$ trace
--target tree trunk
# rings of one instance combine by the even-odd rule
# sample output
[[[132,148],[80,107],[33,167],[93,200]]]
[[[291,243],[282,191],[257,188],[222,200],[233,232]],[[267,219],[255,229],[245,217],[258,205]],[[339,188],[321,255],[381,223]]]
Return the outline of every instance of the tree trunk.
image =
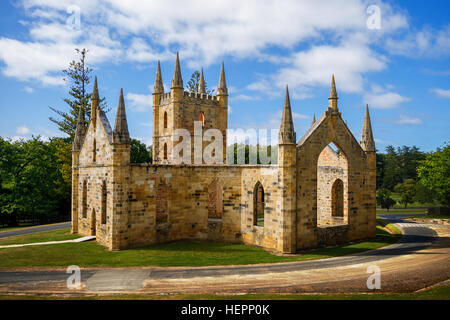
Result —
[[[8,226],[10,227],[14,227],[18,226],[17,217],[17,213],[15,212],[10,214]]]

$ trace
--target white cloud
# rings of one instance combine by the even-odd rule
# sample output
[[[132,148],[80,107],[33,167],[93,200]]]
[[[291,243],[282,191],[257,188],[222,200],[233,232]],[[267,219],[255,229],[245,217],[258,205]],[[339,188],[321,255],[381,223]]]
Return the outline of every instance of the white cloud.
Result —
[[[16,133],[20,134],[21,135],[25,135],[30,133],[30,129],[28,127],[24,126],[20,126],[16,128]]]
[[[33,93],[34,91],[34,89],[32,87],[26,86],[22,89],[26,92],[29,93]]]
[[[41,140],[43,142],[49,142],[50,140],[50,138],[48,136],[44,135],[39,135],[39,140]]]
[[[404,14],[395,12],[389,5],[379,2],[383,15],[382,29],[374,33],[366,28],[367,0],[300,1],[294,0],[261,2],[257,0],[202,1],[198,0],[159,1],[119,0],[102,1],[96,0],[21,0],[27,18],[23,26],[29,28],[30,40],[21,41],[4,37],[0,39],[0,59],[6,65],[2,71],[5,75],[23,80],[36,80],[49,85],[61,84],[60,70],[67,67],[69,61],[74,58],[74,47],[85,47],[90,49],[89,63],[93,64],[108,61],[123,61],[148,62],[170,58],[174,51],[178,49],[183,60],[191,67],[207,66],[220,61],[228,54],[238,59],[247,58],[279,63],[291,63],[295,69],[289,74],[290,65],[282,69],[280,81],[284,83],[288,80],[306,86],[326,83],[330,72],[340,73],[342,90],[355,91],[361,88],[361,73],[381,70],[385,63],[366,46],[367,39],[375,39],[394,30],[408,26]],[[316,46],[306,51],[293,54],[291,61],[270,50],[275,47],[291,50],[295,46],[311,40],[323,41],[325,34],[333,33],[331,41],[353,37],[358,33],[363,40],[359,47],[343,43],[335,48],[327,46]],[[81,18],[81,30],[72,30],[64,24],[71,15],[67,9],[74,4],[80,8]],[[339,55],[355,49],[356,53],[346,60],[339,59]],[[315,64],[310,68],[300,58],[307,58]],[[300,76],[294,71],[308,73]],[[313,59],[314,54],[318,54],[317,61]],[[299,90],[298,95],[306,94]]]
[[[329,87],[331,80],[331,74],[335,75],[337,90],[345,92],[361,92],[363,88],[363,74],[369,72],[379,71],[386,68],[386,59],[376,54],[363,44],[355,42],[349,42],[334,46],[326,45],[314,46],[309,49],[293,54],[291,58],[291,64],[281,69],[275,74],[249,85],[247,89],[260,91],[274,96],[282,93],[282,88],[288,83],[293,98],[300,99],[311,97],[311,88],[316,86]]]
[[[174,58],[176,56],[168,52],[162,53],[155,52],[152,48],[144,39],[140,38],[133,38],[131,44],[127,50],[126,54],[128,59],[131,61],[142,62],[150,62],[158,60],[166,60],[170,58]]]
[[[230,100],[235,101],[241,100],[244,101],[260,100],[260,97],[257,97],[244,94],[238,94],[240,95],[232,96],[231,96]]]
[[[22,136],[14,136],[10,139],[14,142],[22,140],[26,140],[26,137]]]
[[[442,98],[450,98],[450,90],[448,90],[437,88],[433,88],[429,90],[434,93],[437,97]]]
[[[292,116],[294,120],[297,119],[309,119],[310,117],[306,115],[295,112],[292,112]]]
[[[153,142],[152,137],[133,137],[133,138],[138,140],[143,143],[148,147],[152,146]]]
[[[407,115],[400,115],[399,119],[393,122],[397,123],[395,124],[406,125],[420,125],[423,123],[421,119],[419,118],[412,117]]]
[[[21,80],[36,80],[41,82],[45,85],[64,85],[61,70],[67,68],[69,60],[78,59],[74,48],[79,47],[85,47],[90,49],[89,56],[90,63],[102,61],[108,57],[114,56],[114,50],[109,48],[87,43],[76,44],[67,42],[54,43],[40,42],[22,42],[17,40],[5,38],[0,38],[0,59],[6,64],[2,71],[7,76],[17,78]]]
[[[131,93],[126,94],[126,98],[129,102],[130,107],[133,111],[140,112],[146,112],[152,109],[152,100],[153,98],[151,94],[150,95]]]
[[[363,95],[364,102],[368,104],[371,108],[380,109],[389,109],[397,107],[402,103],[409,102],[411,98],[403,96],[398,93],[387,90],[392,88],[392,86],[387,86],[385,89],[377,85],[372,85],[371,92],[368,92]]]
[[[386,42],[386,47],[391,54],[400,55],[413,58],[430,57],[434,58],[435,57],[450,56],[450,25],[449,25],[440,30],[426,27],[421,30],[415,30],[409,32],[401,38],[389,38]]]

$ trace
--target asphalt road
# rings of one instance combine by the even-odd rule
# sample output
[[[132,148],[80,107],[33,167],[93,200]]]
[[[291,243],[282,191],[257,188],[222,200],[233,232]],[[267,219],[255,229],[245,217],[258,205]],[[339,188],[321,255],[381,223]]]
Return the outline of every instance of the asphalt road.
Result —
[[[40,232],[51,231],[71,227],[71,222],[66,222],[68,223],[55,224],[45,225],[27,228],[21,229],[16,229],[8,231],[1,231],[0,234],[0,238],[4,238],[18,235],[22,235],[36,233]]]
[[[81,280],[84,285],[79,294],[104,291],[113,292],[182,293],[225,293],[248,292],[367,292],[366,281],[368,275],[366,271],[367,265],[376,264],[382,268],[384,290],[391,292],[410,292],[450,278],[450,245],[448,236],[440,239],[434,230],[428,225],[403,222],[400,215],[386,215],[382,217],[397,223],[404,231],[404,237],[399,243],[383,248],[352,255],[326,259],[285,263],[242,266],[237,266],[160,268],[156,267],[140,268],[89,268],[81,270]],[[69,276],[65,270],[46,270],[12,271],[0,271],[0,292],[50,292],[69,293],[65,282]]]

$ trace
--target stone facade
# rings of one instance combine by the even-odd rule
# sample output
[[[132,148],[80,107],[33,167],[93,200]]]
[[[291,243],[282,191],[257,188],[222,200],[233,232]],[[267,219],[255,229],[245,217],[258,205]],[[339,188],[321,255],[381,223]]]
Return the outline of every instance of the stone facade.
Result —
[[[224,163],[206,164],[202,161],[193,164],[173,163],[174,131],[179,128],[187,129],[194,137],[195,121],[200,121],[204,129],[211,128],[220,130],[224,136],[224,151],[226,146],[228,98],[223,64],[217,95],[207,95],[201,86],[199,93],[188,93],[183,90],[178,55],[171,90],[164,94],[159,63],[153,96],[153,164],[130,164],[130,148],[123,93],[121,92],[114,131],[99,106],[97,82],[95,82],[92,103],[92,116],[87,130],[78,125],[73,150],[72,223],[72,232],[84,235],[95,235],[98,242],[110,250],[119,250],[175,240],[197,239],[254,245],[276,252],[292,253],[302,249],[375,237],[375,152],[368,110],[364,122],[361,144],[356,141],[337,108],[337,96],[333,79],[329,107],[297,143],[287,87],[278,147],[278,165],[231,165]],[[337,152],[329,147],[332,142],[339,148]],[[194,163],[194,146],[190,157]],[[203,142],[202,152],[209,143]]]

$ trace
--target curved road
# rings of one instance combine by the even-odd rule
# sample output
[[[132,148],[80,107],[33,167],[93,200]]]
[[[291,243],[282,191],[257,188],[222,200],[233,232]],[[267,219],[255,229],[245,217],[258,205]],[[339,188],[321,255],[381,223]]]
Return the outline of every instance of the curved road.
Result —
[[[67,228],[71,228],[71,222],[66,222],[64,223],[52,224],[32,227],[20,229],[15,229],[8,231],[0,231],[0,238],[4,238],[13,236],[29,234],[41,232],[50,231]]]
[[[366,281],[371,274],[366,272],[368,266],[375,265],[381,269],[381,292],[411,292],[450,279],[450,226],[425,225],[405,222],[398,216],[387,215],[383,217],[393,221],[404,230],[404,236],[399,243],[383,248],[358,254],[326,259],[274,264],[239,266],[160,268],[156,267],[140,268],[81,269],[82,290],[69,290],[66,286],[66,281],[69,275],[63,270],[0,271],[0,293],[25,292],[64,293],[83,294],[97,292],[179,293],[237,293],[260,292],[371,292],[367,287]]]

